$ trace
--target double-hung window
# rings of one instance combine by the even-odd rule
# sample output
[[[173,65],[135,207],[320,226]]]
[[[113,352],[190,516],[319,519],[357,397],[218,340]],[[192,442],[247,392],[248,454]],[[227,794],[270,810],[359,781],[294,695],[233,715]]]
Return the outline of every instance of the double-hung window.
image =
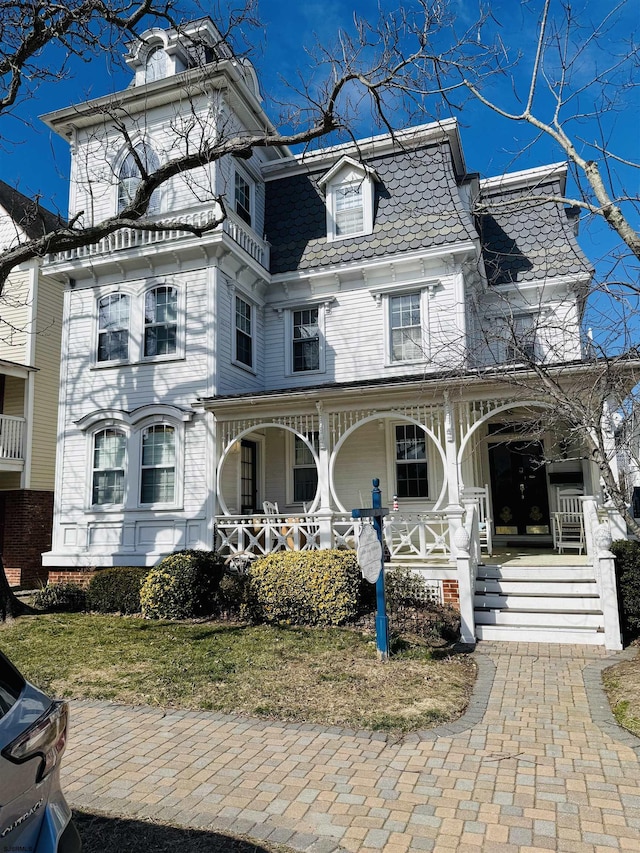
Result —
[[[151,426],[142,432],[142,452],[141,463],[140,500],[141,504],[173,503],[175,499],[176,436],[174,427],[164,424]]]
[[[292,372],[320,371],[320,341],[319,310],[318,306],[292,311]]]
[[[130,299],[128,295],[119,293],[112,293],[100,299],[98,303],[98,353],[97,358],[98,362],[117,361],[128,361],[129,352]]]
[[[395,425],[396,488],[396,493],[399,498],[428,498],[428,474],[426,448],[426,434],[420,427],[414,424],[407,423]]]
[[[236,169],[235,174],[235,186],[234,190],[235,194],[235,211],[238,216],[250,226],[252,223],[252,205],[251,192],[252,188],[250,183]]]
[[[293,452],[293,503],[311,502],[315,497],[318,484],[318,474],[314,458],[308,446],[299,436],[295,436]],[[306,437],[311,441],[316,453],[318,452],[318,433],[314,432]]]
[[[139,162],[143,167],[144,171],[149,175],[158,170],[161,165],[157,153],[146,143],[140,143],[134,147],[134,152],[130,151],[123,161],[118,174],[118,203],[117,208],[119,213],[133,201],[142,176]],[[152,194],[147,210],[147,214],[156,214],[160,208],[160,200],[159,189]]]
[[[252,308],[250,304],[240,297],[236,295],[235,300],[235,357],[238,362],[249,367],[253,367],[253,351]]]
[[[363,233],[364,221],[363,181],[339,185],[334,188],[335,218],[335,233],[337,237],[344,237]]]
[[[520,315],[513,318],[508,325],[507,331],[506,360],[509,362],[524,362],[536,360],[536,329],[533,315]]]
[[[421,305],[421,292],[417,292],[390,297],[391,356],[393,362],[406,361],[424,360],[424,350],[422,336]]]
[[[160,286],[146,292],[144,308],[144,356],[148,357],[175,354],[177,345],[177,289],[167,286]]]
[[[94,436],[92,476],[92,504],[100,506],[105,505],[116,505],[124,503],[126,453],[126,436],[122,431],[114,429],[104,429]]]

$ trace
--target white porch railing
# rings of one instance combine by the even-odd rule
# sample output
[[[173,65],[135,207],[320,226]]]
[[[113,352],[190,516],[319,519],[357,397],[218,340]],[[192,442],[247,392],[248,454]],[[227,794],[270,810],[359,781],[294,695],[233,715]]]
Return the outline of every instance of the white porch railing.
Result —
[[[26,423],[25,418],[5,415],[0,415],[0,459],[16,460],[20,460],[24,459],[24,447],[23,447],[25,428]]]
[[[333,513],[329,520],[319,513],[296,516],[234,515],[216,516],[215,521],[217,536],[216,548],[223,553],[231,555],[243,553],[259,556],[276,551],[298,551],[315,550],[325,547],[354,549],[357,545],[359,522],[352,519],[350,513]],[[449,522],[445,511],[394,514],[385,518],[384,529],[385,541],[392,559],[427,559],[431,557],[448,558],[451,554]],[[329,536],[326,542],[321,534],[325,521]]]
[[[196,227],[204,227],[216,216],[215,211],[210,208],[191,213],[186,213],[174,219],[162,219],[158,224],[162,226],[159,230],[153,230],[122,228],[92,244],[71,249],[48,255],[45,263],[51,264],[112,254],[119,251],[174,241],[195,236],[189,232],[179,228],[179,224],[187,224]],[[227,212],[227,217],[215,231],[221,230],[226,234],[263,267],[268,268],[269,262],[269,244],[257,237],[250,227],[231,212]]]

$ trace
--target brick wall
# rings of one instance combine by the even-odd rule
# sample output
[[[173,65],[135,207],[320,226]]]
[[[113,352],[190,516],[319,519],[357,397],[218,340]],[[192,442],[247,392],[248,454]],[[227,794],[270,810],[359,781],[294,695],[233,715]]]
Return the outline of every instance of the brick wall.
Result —
[[[41,556],[43,552],[50,550],[53,514],[53,493],[48,491],[24,490],[0,491],[0,515],[3,519],[3,537],[0,543],[6,573],[10,584],[27,588],[47,581],[47,570],[43,568]]]
[[[87,587],[92,577],[96,574],[95,570],[88,568],[71,569],[65,568],[50,568],[48,574],[48,583],[52,584],[57,583],[73,583],[84,588]]]
[[[458,580],[442,580],[443,590],[443,603],[451,605],[459,610],[460,606]]]

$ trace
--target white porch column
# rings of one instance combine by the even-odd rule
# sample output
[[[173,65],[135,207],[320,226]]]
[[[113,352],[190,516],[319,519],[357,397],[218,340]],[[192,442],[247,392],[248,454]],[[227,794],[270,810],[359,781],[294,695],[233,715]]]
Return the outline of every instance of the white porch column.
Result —
[[[323,407],[322,402],[318,401],[316,405],[318,413],[318,455],[319,459],[318,474],[318,486],[320,497],[320,504],[316,514],[319,531],[319,543],[321,549],[331,548],[333,544],[332,531],[332,518],[330,484],[330,458],[329,437],[330,433],[328,416]]]
[[[458,444],[456,436],[455,419],[455,414],[454,407],[450,400],[447,392],[444,393],[444,425],[446,460],[446,468],[444,474],[447,479],[448,493],[448,501],[449,505],[460,505],[460,500],[459,475],[457,458],[458,452]]]
[[[617,483],[619,483],[619,474],[617,452],[615,441],[614,428],[611,415],[612,411],[615,407],[611,400],[606,400],[603,406],[603,410],[601,420],[601,428],[603,439],[604,448],[610,469]]]
[[[474,614],[474,583],[470,550],[470,538],[464,527],[459,526],[452,540],[452,548],[455,544],[461,624],[461,634],[460,639],[462,643],[474,645],[476,643]]]

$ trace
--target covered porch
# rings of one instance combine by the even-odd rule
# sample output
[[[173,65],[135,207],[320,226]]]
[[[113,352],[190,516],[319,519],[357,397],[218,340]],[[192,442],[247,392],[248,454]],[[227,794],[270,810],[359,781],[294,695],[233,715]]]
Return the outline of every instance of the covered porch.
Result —
[[[275,551],[357,547],[359,524],[351,518],[352,509],[371,505],[371,478],[379,477],[383,504],[391,510],[384,526],[388,567],[405,564],[420,572],[434,589],[434,598],[460,606],[466,641],[475,642],[477,618],[474,608],[479,567],[492,564],[492,552],[506,548],[537,549],[556,559],[558,568],[572,561],[563,558],[569,550],[594,568],[598,551],[594,531],[602,527],[601,541],[626,535],[617,515],[606,512],[596,470],[580,446],[547,417],[546,401],[512,393],[497,395],[494,388],[476,386],[471,400],[468,387],[420,382],[369,385],[351,389],[333,387],[203,401],[210,415],[215,447],[215,546],[238,562]],[[580,547],[565,546],[556,535],[563,493],[580,502]],[[607,597],[616,602],[612,560]],[[597,641],[604,641],[604,627],[599,625]],[[535,566],[529,568],[531,580],[538,574]]]

